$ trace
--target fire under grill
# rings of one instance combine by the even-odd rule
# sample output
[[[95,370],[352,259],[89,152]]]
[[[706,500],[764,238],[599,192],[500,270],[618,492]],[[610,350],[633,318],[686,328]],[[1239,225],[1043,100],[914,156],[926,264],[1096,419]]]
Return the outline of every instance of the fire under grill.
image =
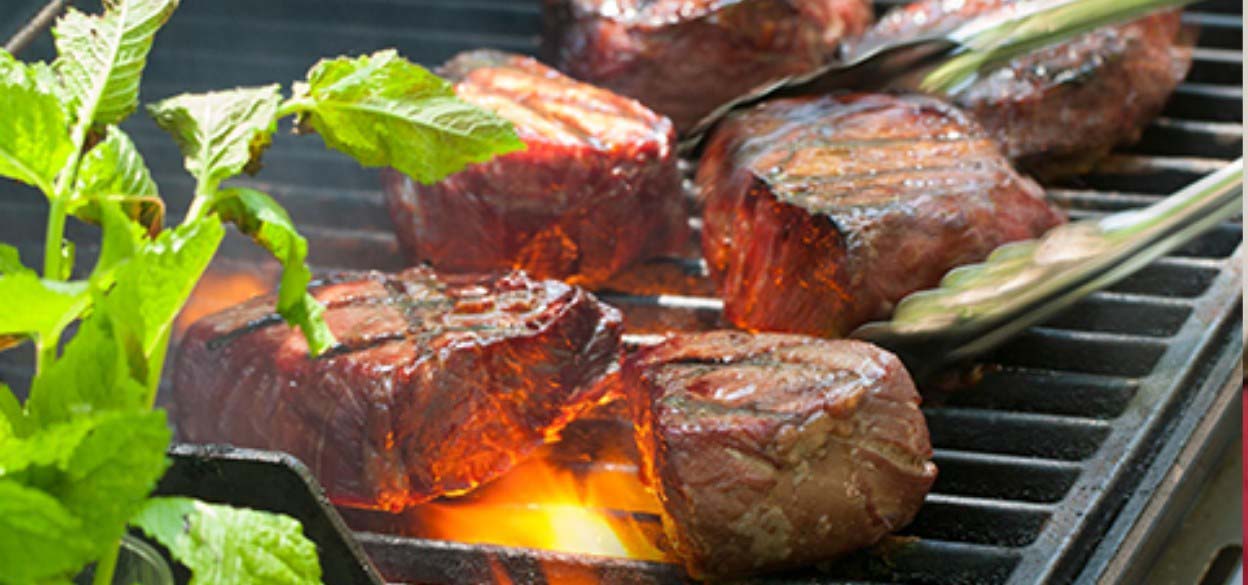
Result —
[[[1207,445],[1236,424],[1243,343],[1241,313],[1243,251],[1240,222],[1225,225],[1017,338],[980,362],[983,379],[970,388],[928,397],[925,409],[941,474],[916,521],[895,539],[843,561],[757,582],[1065,583],[1069,581],[1128,580],[1130,564],[1150,550],[1133,530],[1153,521],[1149,498],[1170,496],[1175,469],[1187,469],[1193,446]],[[661,532],[654,503],[637,493],[629,424],[608,407],[566,431],[565,440],[499,483],[521,485],[517,490],[488,487],[461,523],[490,521],[488,514],[524,514],[547,506],[545,480],[579,491],[573,496],[614,534],[630,558],[588,554],[576,542],[556,550],[484,544],[470,536],[441,541],[430,522],[456,522],[456,504],[440,504],[401,516],[345,511],[378,568],[390,581],[420,583],[679,583],[684,576],[653,547]],[[186,3],[159,37],[144,81],[144,102],[176,93],[297,79],[318,57],[394,46],[415,60],[434,65],[462,50],[483,46],[528,53],[536,50],[540,4],[534,0],[221,0]],[[1191,74],[1140,142],[1106,159],[1092,173],[1048,189],[1075,219],[1146,205],[1242,155],[1242,17],[1239,3],[1219,0],[1189,8],[1185,21],[1202,29]],[[308,139],[280,135],[265,156],[266,169],[248,183],[279,198],[308,238],[315,270],[402,268],[376,174]],[[618,278],[599,296],[626,312],[633,344],[647,343],[658,330],[719,327],[721,302],[712,295],[693,241],[687,257],[657,260]],[[187,313],[203,314],[251,295],[275,282],[276,266],[243,238],[232,233]],[[172,141],[143,116],[134,116],[126,128],[142,150],[175,216],[186,208],[193,187]],[[34,192],[6,182],[0,186],[0,233],[30,260],[40,257],[44,203]],[[20,388],[29,381],[30,350],[0,353],[0,380]],[[44,3],[25,0],[0,5],[0,34],[8,38]],[[68,231],[85,260],[94,255],[92,228],[75,225]],[[53,49],[46,33],[23,56],[47,59]],[[608,496],[585,497],[601,485]]]

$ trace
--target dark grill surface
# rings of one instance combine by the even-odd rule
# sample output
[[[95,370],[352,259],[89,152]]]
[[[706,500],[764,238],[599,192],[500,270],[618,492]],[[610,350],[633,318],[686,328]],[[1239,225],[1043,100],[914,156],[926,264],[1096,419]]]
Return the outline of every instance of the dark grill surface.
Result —
[[[964,583],[1021,583],[1093,580],[1100,574],[1138,495],[1147,495],[1152,469],[1168,466],[1165,446],[1184,441],[1184,416],[1208,410],[1242,354],[1241,296],[1243,255],[1239,222],[1224,225],[1103,292],[1095,294],[1043,326],[1033,328],[986,359],[986,376],[977,386],[931,402],[926,408],[941,474],[925,508],[905,534],[919,537],[918,542],[809,573],[771,578],[770,582],[808,582],[852,577],[873,582]],[[434,65],[461,50],[484,46],[531,53],[536,48],[539,14],[536,0],[218,0],[186,2],[160,36],[143,85],[145,103],[179,92],[298,80],[317,57],[394,46],[415,60]],[[1146,205],[1242,154],[1242,19],[1238,2],[1218,1],[1198,4],[1184,19],[1202,30],[1193,70],[1164,113],[1137,144],[1109,158],[1092,173],[1049,190],[1076,219]],[[361,169],[345,156],[325,150],[318,139],[283,135],[266,155],[264,172],[243,182],[268,191],[283,201],[309,240],[316,269],[401,267],[374,170]],[[658,564],[367,535],[362,536],[382,570],[393,579],[426,582],[477,582],[501,567],[518,582],[588,574],[612,582],[679,581],[675,568]],[[698,260],[672,258],[649,268],[678,276],[663,296],[623,286],[601,296],[628,312],[635,333],[648,333],[663,323],[710,328],[718,320],[719,300],[707,297]],[[186,207],[192,187],[173,142],[138,114],[125,125],[142,150],[176,216]],[[40,259],[44,205],[37,192],[0,182],[0,235],[18,244],[28,265]],[[43,2],[12,0],[0,6],[0,34],[12,34]],[[28,377],[28,348],[0,355],[0,379],[20,387]],[[232,234],[217,265],[234,269],[261,258],[249,243]],[[79,241],[80,266],[91,266],[93,228],[74,226],[68,235]],[[46,58],[52,51],[46,34],[24,56]]]

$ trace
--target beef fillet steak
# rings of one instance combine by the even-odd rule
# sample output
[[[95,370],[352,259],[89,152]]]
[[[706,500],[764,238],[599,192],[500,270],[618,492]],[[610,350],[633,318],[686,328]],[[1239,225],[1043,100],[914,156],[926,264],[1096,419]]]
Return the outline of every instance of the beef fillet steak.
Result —
[[[519,272],[500,277],[441,280],[427,269],[417,268],[393,275],[374,272],[337,277],[310,289],[327,307],[325,318],[341,345],[318,359],[309,359],[303,336],[271,314],[274,296],[259,297],[196,322],[187,332],[177,355],[174,390],[176,427],[183,440],[287,451],[307,464],[336,503],[395,511],[440,495],[462,493],[505,472],[582,411],[602,401],[605,386],[596,382],[616,367],[621,329],[620,314],[581,289],[556,281],[534,281]]]
[[[623,368],[624,387],[634,417],[645,479],[662,501],[664,531],[691,576],[725,576],[804,565],[830,559],[872,544],[913,520],[936,476],[926,422],[918,407],[921,399],[899,359],[870,343],[848,340],[825,340],[795,335],[718,331],[680,335],[633,355]]]
[[[1175,87],[1185,77],[1191,63],[1191,41],[1180,30],[1180,12],[1170,11],[1149,16],[1124,25],[1102,28],[1069,41],[1033,52],[988,72],[951,96],[952,101],[969,112],[1002,146],[1008,156],[1031,171],[1048,177],[1088,171],[1096,160],[1118,145],[1137,141],[1144,127],[1160,112]],[[866,37],[864,43],[881,37],[905,39],[1015,3],[1019,0],[967,0],[955,3],[944,0],[919,0],[888,13]]]
[[[389,206],[403,252],[414,262],[428,262],[442,272],[492,272],[517,268],[539,278],[560,278],[588,286],[597,285],[625,266],[648,257],[683,250],[689,241],[688,218],[674,151],[675,134],[669,121],[632,100],[568,78],[530,58],[489,51],[474,51],[452,58],[440,71],[455,83],[458,97],[494,112],[513,123],[527,148],[472,166],[433,185],[420,185],[392,170],[384,176]]]
[[[842,39],[862,33],[872,20],[871,0],[544,0],[544,51],[552,64],[575,77],[635,98],[673,120],[679,132],[687,129],[717,106],[768,81],[814,69],[835,55]]]
[[[744,328],[840,337],[866,321],[887,317],[897,301],[913,291],[934,286],[950,268],[980,260],[1002,243],[1035,237],[1064,220],[1061,214],[1046,203],[1043,191],[1034,182],[1017,174],[989,137],[960,110],[934,98],[914,95],[854,94],[805,99],[775,100],[726,119],[710,139],[696,178],[705,202],[703,249],[724,301],[726,318]]]

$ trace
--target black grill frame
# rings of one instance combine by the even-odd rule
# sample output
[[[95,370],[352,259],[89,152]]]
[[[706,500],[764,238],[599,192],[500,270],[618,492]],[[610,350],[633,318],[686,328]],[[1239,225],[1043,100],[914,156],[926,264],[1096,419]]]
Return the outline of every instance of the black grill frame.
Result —
[[[1004,365],[976,388],[926,406],[943,475],[910,532],[924,536],[918,543],[836,564],[829,573],[815,571],[756,580],[777,583],[862,579],[930,583],[1059,583],[1124,578],[1114,560],[1144,549],[1131,543],[1132,526],[1148,520],[1149,496],[1171,476],[1188,440],[1198,439],[1202,421],[1239,407],[1235,374],[1242,371],[1243,335],[1241,316],[1243,249],[1240,222],[1228,223],[1107,291],[1095,294],[1045,326],[1034,328],[984,361]],[[220,0],[185,4],[161,35],[144,83],[144,102],[174,93],[297,79],[317,57],[394,46],[413,59],[434,65],[457,51],[483,46],[531,53],[536,47],[538,2],[531,0]],[[1076,218],[1145,205],[1242,153],[1242,87],[1242,26],[1241,6],[1220,0],[1198,4],[1184,19],[1205,28],[1192,75],[1140,143],[1102,162],[1093,173],[1049,190]],[[243,183],[269,191],[286,205],[308,238],[318,270],[401,267],[374,171],[358,169],[344,156],[326,152],[315,139],[281,136],[266,156],[267,171]],[[369,534],[358,535],[388,578],[415,582],[472,583],[489,579],[497,563],[518,583],[553,581],[559,575],[593,575],[607,582],[680,582],[681,573],[669,565]],[[175,214],[187,205],[192,187],[171,141],[140,114],[125,124],[147,159]],[[25,259],[40,257],[43,203],[35,193],[0,182],[0,234],[16,234]],[[671,295],[602,294],[631,314],[669,311],[703,323],[717,315],[719,301],[680,290]],[[218,266],[273,265],[234,234],[226,242]],[[0,33],[14,33],[44,2],[28,0],[0,6]],[[28,377],[29,351],[0,353],[0,379],[19,387]],[[92,229],[74,225],[69,234],[90,266]],[[46,33],[23,56],[37,59],[52,54]],[[697,261],[674,260],[680,269],[695,275],[702,269]]]

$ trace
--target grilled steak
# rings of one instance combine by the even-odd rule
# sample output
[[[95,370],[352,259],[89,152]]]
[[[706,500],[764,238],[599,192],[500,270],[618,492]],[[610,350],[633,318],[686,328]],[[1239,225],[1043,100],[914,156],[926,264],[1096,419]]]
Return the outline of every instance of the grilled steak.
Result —
[[[1050,177],[1087,170],[1114,146],[1137,141],[1143,128],[1160,112],[1172,91],[1185,76],[1191,63],[1190,39],[1182,38],[1178,10],[1153,15],[1125,25],[1100,29],[1067,42],[1034,52],[995,69],[954,94],[951,99],[974,117],[1003,145],[1006,154],[1031,171]],[[922,32],[969,19],[1018,0],[969,0],[953,3],[942,0],[919,0],[888,13],[866,38],[910,38]]]
[[[875,542],[913,520],[936,476],[926,423],[918,407],[920,399],[907,372],[895,356],[863,341],[814,339],[806,336],[721,331],[680,335],[656,347],[642,350],[625,362],[623,380],[636,425],[645,479],[662,500],[664,532],[693,577],[722,576],[802,565],[830,559]]]
[[[539,278],[564,278],[577,284],[595,285],[637,260],[678,250],[688,243],[687,213],[680,185],[671,122],[634,101],[570,79],[529,58],[488,51],[463,53],[445,64],[441,72],[453,80],[459,97],[495,112],[513,123],[528,149],[474,165],[434,185],[422,186],[391,170],[384,176],[389,205],[402,248],[411,261],[426,261],[443,272],[485,272],[519,268]]]
[[[725,120],[709,142],[696,178],[705,201],[703,248],[725,304],[725,317],[743,328],[838,336],[867,321],[888,316],[895,302],[910,292],[935,285],[949,268],[980,260],[1001,243],[1037,236],[1063,220],[1034,182],[1017,174],[982,130],[958,109],[930,97],[857,94],[769,102]]]
[[[873,17],[869,0],[544,0],[544,51],[557,68],[578,78],[635,98],[673,120],[678,130],[684,131],[719,104],[774,79],[811,70],[833,56],[842,39],[862,33]]]
[[[273,296],[260,297],[201,320],[188,329],[177,357],[174,389],[176,426],[183,441],[224,443],[291,452],[309,466],[336,503],[395,510],[445,494],[458,494],[500,475],[582,411],[600,402],[605,389],[597,380],[615,367],[621,326],[619,313],[580,289],[557,281],[533,281],[519,272],[496,278],[474,277],[445,282],[426,269],[418,268],[392,275],[373,272],[340,277],[315,286],[312,293],[327,305],[326,319],[341,345],[319,359],[309,359],[302,335],[270,314]]]

